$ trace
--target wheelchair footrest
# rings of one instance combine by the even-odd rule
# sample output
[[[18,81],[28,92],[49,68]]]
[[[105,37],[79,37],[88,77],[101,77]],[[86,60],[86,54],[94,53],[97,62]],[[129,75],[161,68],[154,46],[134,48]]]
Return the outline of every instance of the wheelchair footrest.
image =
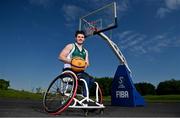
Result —
[[[69,108],[79,108],[84,109],[82,108],[87,109],[101,109],[106,107],[104,105],[96,106],[92,106],[84,105],[82,106],[69,106]]]

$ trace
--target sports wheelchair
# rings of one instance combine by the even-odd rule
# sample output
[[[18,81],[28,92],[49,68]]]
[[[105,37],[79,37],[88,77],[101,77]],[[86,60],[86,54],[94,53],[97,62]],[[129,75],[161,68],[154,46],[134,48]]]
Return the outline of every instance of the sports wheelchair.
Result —
[[[103,114],[104,110],[103,110],[105,107],[102,102],[102,93],[100,88],[97,82],[95,82],[96,88],[95,92],[96,96],[94,98],[90,98],[89,93],[88,85],[87,85],[86,81],[77,74],[70,70],[67,70],[63,72],[53,80],[50,84],[48,88],[44,94],[43,100],[43,104],[45,111],[49,113],[54,115],[58,115],[60,114],[68,108],[74,108],[83,109],[85,117],[86,116],[87,116],[89,111],[94,110],[99,110],[100,113]],[[85,86],[86,94],[86,96],[83,95],[83,89]],[[79,83],[83,84],[84,87],[82,87],[82,85],[79,85],[77,84]]]

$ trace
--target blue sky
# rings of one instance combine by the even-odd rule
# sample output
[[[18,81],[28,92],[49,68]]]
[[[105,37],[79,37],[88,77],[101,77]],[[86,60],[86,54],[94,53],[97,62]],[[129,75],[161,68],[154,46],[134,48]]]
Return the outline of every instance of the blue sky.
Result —
[[[38,87],[46,88],[53,78],[59,74],[64,64],[58,60],[58,55],[65,45],[74,41],[74,33],[78,28],[79,22],[79,18],[93,10],[112,2],[111,0],[76,0],[72,1],[68,0],[64,1],[58,0],[0,0],[0,77],[10,81],[12,88],[19,89],[31,90]],[[180,0],[116,0],[118,7],[118,27],[111,32],[112,40],[116,43],[123,53],[127,61],[132,72],[134,83],[141,82],[149,82],[156,85],[161,81],[168,80],[172,78],[180,80],[180,52],[179,54],[180,48]],[[90,58],[90,67],[86,70],[90,74],[97,77],[113,77],[118,66],[119,62],[107,43],[98,36],[94,36],[86,39],[85,47],[88,49]]]

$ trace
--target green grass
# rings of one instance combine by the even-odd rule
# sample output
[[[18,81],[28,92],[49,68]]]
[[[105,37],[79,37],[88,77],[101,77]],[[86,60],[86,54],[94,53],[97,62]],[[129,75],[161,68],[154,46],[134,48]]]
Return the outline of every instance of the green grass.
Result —
[[[180,95],[145,95],[147,96],[143,96],[146,102],[180,102]],[[111,96],[105,96],[103,97],[104,101],[110,102],[111,100]]]
[[[21,91],[10,89],[6,90],[0,90],[0,98],[6,99],[4,98],[9,99],[25,99],[38,100],[42,99],[42,94],[30,93],[32,92],[25,91]]]
[[[180,102],[180,95],[146,95],[148,96],[144,96],[145,100],[148,102]]]
[[[43,95],[41,94],[33,93],[25,91],[21,91],[10,89],[6,90],[0,90],[0,100],[1,98],[4,99],[25,99],[38,100],[42,100]],[[146,102],[180,102],[180,95],[145,95],[147,96],[143,96]],[[110,102],[111,100],[111,96],[104,96],[103,98],[105,102]]]

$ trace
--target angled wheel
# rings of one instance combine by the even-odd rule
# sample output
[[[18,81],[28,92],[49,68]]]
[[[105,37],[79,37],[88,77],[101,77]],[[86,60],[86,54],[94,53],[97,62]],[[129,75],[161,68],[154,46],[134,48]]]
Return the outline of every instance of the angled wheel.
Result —
[[[100,87],[98,87],[98,89],[99,95],[98,93],[99,100],[98,98],[98,103],[102,104],[103,103],[103,99],[102,92]]]
[[[76,93],[77,89],[77,84],[78,86],[77,80],[77,76],[71,71],[64,71],[61,75],[57,76],[50,84],[47,90],[44,95],[43,102],[44,109],[49,113],[56,115],[60,114],[62,112],[68,108],[68,107],[71,103]]]
[[[96,81],[95,84],[96,86],[94,92],[95,90],[95,95],[93,99],[92,97],[93,100],[100,104],[104,103],[103,102],[103,98],[101,89],[98,83]],[[99,99],[96,98],[97,96],[98,98]]]
[[[104,103],[103,102],[103,98],[101,88],[100,88],[98,83],[96,82],[95,82],[97,89],[96,87],[96,92],[99,92],[95,94],[97,95],[98,94],[97,98],[98,96],[98,101],[96,101],[95,97],[94,100],[95,101],[100,104]],[[92,109],[88,111],[93,112],[94,112],[100,109]]]
[[[100,88],[98,83],[96,81],[94,85],[96,86],[94,86],[95,88],[94,93],[95,91],[95,96],[90,98],[91,99],[95,102],[89,102],[88,105],[91,106],[97,106],[97,103],[100,104],[104,103],[103,102],[103,98],[101,88]],[[90,109],[84,109],[82,110],[90,112],[94,112],[100,109],[96,108],[92,108]],[[98,99],[96,97],[97,95]]]
[[[87,117],[88,115],[88,110],[84,110],[84,116]]]

